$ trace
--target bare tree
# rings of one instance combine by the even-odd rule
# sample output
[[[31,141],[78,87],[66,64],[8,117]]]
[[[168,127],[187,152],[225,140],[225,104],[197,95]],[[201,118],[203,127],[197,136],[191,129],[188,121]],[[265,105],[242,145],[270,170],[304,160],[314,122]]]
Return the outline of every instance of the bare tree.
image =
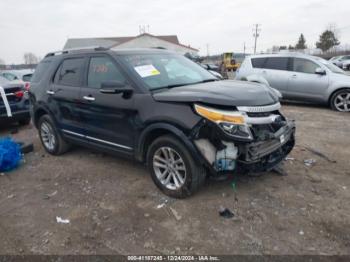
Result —
[[[24,52],[24,63],[27,64],[37,64],[39,61],[38,57],[34,54],[30,52],[26,52],[25,54]]]
[[[5,65],[5,61],[4,60],[0,58],[0,65]]]

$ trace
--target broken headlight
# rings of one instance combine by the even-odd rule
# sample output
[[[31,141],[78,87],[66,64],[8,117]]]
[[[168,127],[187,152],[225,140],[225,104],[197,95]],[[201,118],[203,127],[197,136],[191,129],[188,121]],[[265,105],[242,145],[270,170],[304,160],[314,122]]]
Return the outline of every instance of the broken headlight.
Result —
[[[252,134],[251,134],[249,126],[246,124],[245,117],[242,112],[234,111],[230,111],[215,109],[198,105],[194,106],[196,112],[203,117],[211,121],[216,123],[225,133],[231,136],[236,138],[243,139],[252,140],[253,138]]]

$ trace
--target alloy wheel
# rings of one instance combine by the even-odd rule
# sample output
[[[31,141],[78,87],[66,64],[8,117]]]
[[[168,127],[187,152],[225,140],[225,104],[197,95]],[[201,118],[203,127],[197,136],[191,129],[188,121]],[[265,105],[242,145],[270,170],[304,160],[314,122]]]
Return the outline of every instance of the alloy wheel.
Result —
[[[184,185],[186,178],[186,167],[184,161],[180,155],[180,154],[176,152],[173,148],[167,147],[160,147],[155,153],[153,157],[153,168],[157,178],[165,187],[171,190],[176,190],[180,188]]]
[[[345,112],[349,112],[350,110],[350,93],[348,92],[344,92],[337,95],[334,100],[334,104],[335,108],[339,111]]]
[[[41,131],[40,133],[42,141],[44,145],[49,151],[53,151],[55,149],[56,143],[56,138],[54,134],[53,130],[51,126],[48,122],[44,122],[41,124],[40,131]]]

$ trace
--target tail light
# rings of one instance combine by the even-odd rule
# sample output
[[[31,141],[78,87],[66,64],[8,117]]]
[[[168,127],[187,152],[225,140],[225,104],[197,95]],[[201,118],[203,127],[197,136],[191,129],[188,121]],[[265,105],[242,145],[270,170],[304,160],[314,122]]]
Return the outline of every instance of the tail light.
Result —
[[[30,83],[28,82],[26,82],[24,86],[25,90],[28,91],[29,91],[30,87]]]
[[[24,95],[24,91],[18,91],[14,93],[15,97],[18,98],[22,98]]]

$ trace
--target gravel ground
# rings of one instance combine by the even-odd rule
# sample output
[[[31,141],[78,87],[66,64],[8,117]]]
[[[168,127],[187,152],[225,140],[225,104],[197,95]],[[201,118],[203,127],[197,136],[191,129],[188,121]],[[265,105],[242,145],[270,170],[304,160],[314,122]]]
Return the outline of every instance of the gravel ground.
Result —
[[[21,128],[14,138],[35,142],[35,152],[25,155],[25,162],[16,170],[0,177],[0,254],[218,254],[350,254],[350,114],[338,113],[323,107],[289,104],[282,108],[288,117],[297,120],[297,139],[296,146],[283,165],[288,176],[280,176],[274,173],[267,173],[259,177],[235,176],[229,180],[220,182],[208,181],[202,190],[192,197],[184,200],[174,200],[163,195],[156,189],[143,165],[127,160],[113,157],[82,148],[77,148],[57,158],[46,154],[41,146],[35,129],[31,126]],[[229,208],[235,215],[229,219],[218,216],[220,207]],[[1,125],[0,135],[7,135],[12,127]],[[56,216],[70,220],[69,224],[56,223]],[[305,159],[315,159],[315,163],[309,167],[304,164]],[[322,153],[330,159],[315,154],[314,150]],[[233,182],[236,186],[236,191],[231,187]]]

